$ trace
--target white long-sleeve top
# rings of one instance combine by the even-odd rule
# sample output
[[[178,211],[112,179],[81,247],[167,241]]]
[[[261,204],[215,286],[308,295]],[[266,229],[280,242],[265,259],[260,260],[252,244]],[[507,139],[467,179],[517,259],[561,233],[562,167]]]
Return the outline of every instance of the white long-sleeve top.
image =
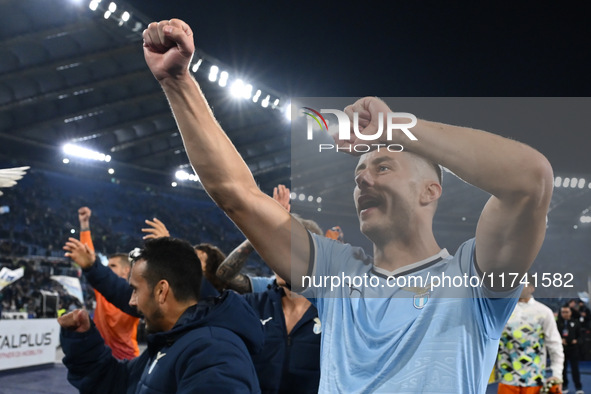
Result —
[[[531,297],[528,302],[518,302],[503,331],[500,342],[497,366],[501,375],[501,383],[518,386],[536,386],[544,382],[544,375],[547,353],[550,357],[551,361],[552,376],[562,378],[564,356],[561,338],[551,309]]]

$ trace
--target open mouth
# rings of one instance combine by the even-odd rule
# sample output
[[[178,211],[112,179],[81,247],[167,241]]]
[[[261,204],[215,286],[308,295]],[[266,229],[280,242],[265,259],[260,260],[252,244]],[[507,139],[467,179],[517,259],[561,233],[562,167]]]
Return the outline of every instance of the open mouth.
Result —
[[[378,207],[381,203],[380,199],[374,196],[370,195],[363,195],[358,198],[358,212],[361,213],[370,209]]]

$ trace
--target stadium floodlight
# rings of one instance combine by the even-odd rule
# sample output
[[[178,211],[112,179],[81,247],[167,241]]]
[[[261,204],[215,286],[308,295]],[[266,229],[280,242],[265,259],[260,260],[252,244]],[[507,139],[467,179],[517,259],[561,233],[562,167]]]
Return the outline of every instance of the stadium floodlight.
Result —
[[[570,178],[564,178],[563,182],[562,187],[566,187],[565,188],[569,186],[570,180]]]
[[[244,88],[244,82],[240,79],[236,79],[232,84],[230,88],[230,92],[233,97],[238,98],[242,97]]]
[[[558,188],[559,187],[561,187],[562,183],[562,178],[560,176],[556,176],[558,177],[555,177],[554,186]]]
[[[183,170],[179,170],[175,173],[175,177],[179,180],[184,181],[188,180],[196,182],[200,181],[199,176],[193,173],[188,173],[187,171]]]
[[[62,162],[65,164],[69,164],[69,162],[70,162],[68,158],[63,158]]]
[[[279,99],[275,99],[272,105],[273,110],[274,109],[278,106],[280,101]]]
[[[113,2],[111,2],[108,7],[108,10],[112,13],[114,13],[116,11],[117,7],[117,5]]]
[[[129,12],[125,11],[126,12],[123,12],[121,19],[125,22],[126,22],[130,19],[130,15],[131,16]]]
[[[574,178],[572,178],[570,182],[570,186],[571,188],[575,188],[577,186],[578,180],[576,177]]]
[[[171,184],[172,187],[177,187],[177,182],[174,182],[174,180]]]
[[[587,181],[583,178],[581,178],[580,180],[579,178],[578,184],[579,185],[577,185],[579,189],[585,188],[584,187],[584,186],[586,182]]]
[[[209,75],[208,77],[209,81],[214,82],[217,80],[218,73],[220,68],[214,65],[212,66],[211,66]]]
[[[188,180],[189,178],[189,173],[183,170],[179,170],[175,173],[175,177],[180,180]]]
[[[63,152],[70,156],[80,157],[80,158],[100,161],[107,162],[111,162],[111,156],[106,154],[91,150],[91,149],[81,147],[73,144],[68,143],[63,146]]]
[[[96,0],[92,0],[89,4],[89,9],[93,10],[91,11],[96,11],[98,7],[99,3],[100,2]]]
[[[116,172],[115,171],[113,168],[109,168],[108,171],[109,174],[112,175]]]
[[[242,91],[242,97],[245,99],[250,99],[252,95],[252,92],[253,88],[252,84],[245,84]]]
[[[270,95],[268,95],[265,97],[266,98],[262,100],[261,105],[263,108],[267,108],[269,104],[270,99]]]
[[[220,73],[220,77],[218,82],[219,86],[224,87],[228,84],[227,83],[229,75],[227,71],[223,71]]]
[[[258,102],[259,97],[260,99],[261,93],[262,93],[260,89],[259,90],[258,89],[252,99],[254,103]]]
[[[285,106],[284,109],[283,108],[285,118],[289,121],[291,121],[291,112],[292,108],[291,103]]]
[[[199,59],[192,67],[192,69],[193,73],[197,72],[197,71],[202,63],[203,61],[203,59]]]
[[[108,10],[104,13],[103,17],[104,15],[104,19],[109,19],[110,15],[111,17],[112,12]]]

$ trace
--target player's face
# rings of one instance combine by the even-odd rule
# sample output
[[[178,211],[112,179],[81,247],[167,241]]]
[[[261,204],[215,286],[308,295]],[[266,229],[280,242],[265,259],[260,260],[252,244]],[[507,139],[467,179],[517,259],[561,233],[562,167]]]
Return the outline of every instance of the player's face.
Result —
[[[404,236],[404,232],[408,231],[414,208],[418,200],[418,183],[412,159],[407,154],[390,152],[371,152],[361,157],[356,169],[355,176],[356,186],[354,192],[354,196],[361,232],[371,240],[375,242],[381,237],[395,237]]]
[[[135,263],[131,271],[131,274],[129,282],[133,290],[133,292],[129,302],[129,305],[136,308],[144,317],[146,325],[146,330],[151,333],[163,331],[161,322],[163,321],[163,314],[154,294],[154,289],[150,287],[143,275],[146,268],[146,261],[142,259],[135,262]]]
[[[109,268],[118,276],[127,280],[129,275],[129,267],[122,264],[119,258],[110,258],[108,264]]]

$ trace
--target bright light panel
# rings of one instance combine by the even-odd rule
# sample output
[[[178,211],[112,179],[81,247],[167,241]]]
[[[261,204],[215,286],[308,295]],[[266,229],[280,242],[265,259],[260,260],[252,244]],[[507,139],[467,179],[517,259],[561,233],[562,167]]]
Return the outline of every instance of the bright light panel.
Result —
[[[218,73],[219,71],[219,67],[215,66],[211,66],[209,76],[209,81],[214,82],[217,80]]]
[[[230,92],[233,97],[238,98],[242,97],[244,86],[244,82],[240,79],[236,79],[232,84],[230,88]]]
[[[80,157],[81,158],[94,160],[107,162],[111,162],[111,156],[95,151],[72,144],[68,143],[63,146],[63,152],[70,156]]]
[[[228,79],[229,75],[227,71],[223,71],[220,73],[220,77],[218,82],[220,87],[225,87],[227,84]]]
[[[259,90],[258,89],[252,99],[254,103],[258,102],[259,98],[260,98],[261,94],[262,93],[260,89]]]

